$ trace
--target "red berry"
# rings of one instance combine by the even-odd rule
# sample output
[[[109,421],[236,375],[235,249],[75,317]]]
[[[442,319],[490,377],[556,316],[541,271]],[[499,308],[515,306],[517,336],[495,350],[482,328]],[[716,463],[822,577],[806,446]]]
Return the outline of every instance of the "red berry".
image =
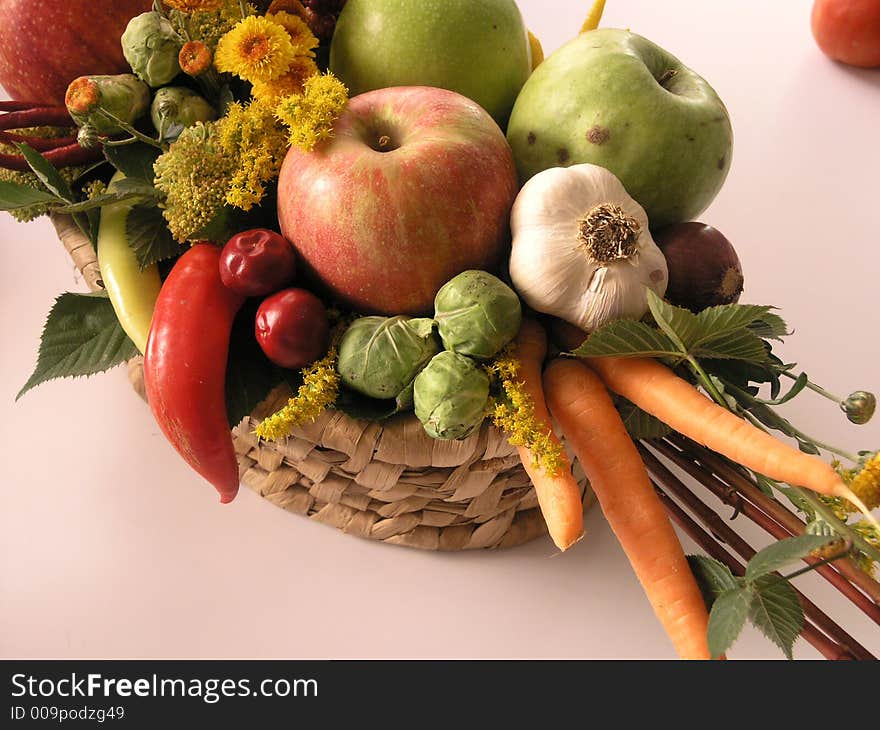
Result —
[[[292,245],[278,233],[267,229],[253,229],[234,235],[224,246],[220,260],[220,274],[224,285],[242,296],[254,297],[267,295],[277,291],[294,279],[296,265],[296,254]]]
[[[288,288],[265,299],[258,308],[255,320],[255,337],[269,360],[284,368],[301,369],[319,358],[327,351],[329,336],[329,325],[325,307],[315,295],[301,288]]]

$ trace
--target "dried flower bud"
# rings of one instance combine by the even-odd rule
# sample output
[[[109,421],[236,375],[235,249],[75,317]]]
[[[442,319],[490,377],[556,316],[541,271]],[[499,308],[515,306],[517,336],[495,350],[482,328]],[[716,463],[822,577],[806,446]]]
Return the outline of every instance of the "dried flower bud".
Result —
[[[200,41],[189,41],[183,45],[179,53],[178,60],[181,70],[185,73],[193,77],[197,77],[207,71],[212,65],[213,59],[212,54],[207,45]]]
[[[80,127],[77,136],[77,142],[79,146],[88,149],[96,147],[100,142],[100,137],[97,129],[91,124],[87,123]]]
[[[65,99],[67,108],[71,116],[79,127],[91,125],[98,134],[115,134],[122,131],[116,122],[103,112],[107,112],[123,122],[130,124],[140,118],[149,109],[150,99],[149,87],[132,74],[121,74],[117,75],[96,75],[79,77],[69,85]]]
[[[862,425],[868,422],[873,416],[876,406],[876,399],[873,393],[865,391],[856,391],[849,395],[841,404],[841,408],[846,413],[848,420],[855,424]]]
[[[69,84],[65,97],[65,103],[71,115],[80,115],[85,116],[98,107],[101,97],[97,83],[92,77],[82,76],[77,78]]]

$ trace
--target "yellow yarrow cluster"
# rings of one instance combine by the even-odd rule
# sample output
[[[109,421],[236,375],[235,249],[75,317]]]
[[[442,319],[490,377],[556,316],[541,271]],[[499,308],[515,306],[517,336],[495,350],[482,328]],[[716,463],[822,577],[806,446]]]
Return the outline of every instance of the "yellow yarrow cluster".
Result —
[[[225,199],[227,204],[247,211],[262,200],[266,192],[265,184],[277,178],[288,147],[287,135],[282,127],[275,121],[273,105],[255,100],[247,104],[235,103],[230,105],[226,116],[218,121],[218,136],[220,145],[225,154],[235,161],[235,169],[227,186]]]
[[[311,76],[305,83],[302,93],[284,98],[278,105],[276,110],[277,118],[288,127],[290,144],[310,152],[321,141],[329,138],[332,134],[332,128],[348,101],[348,91],[344,84],[331,73]]]
[[[534,465],[550,476],[555,476],[569,466],[562,445],[553,437],[552,432],[546,424],[540,423],[536,419],[533,400],[517,377],[520,365],[509,347],[485,367],[487,372],[499,386],[504,395],[503,400],[496,400],[490,412],[494,424],[508,434],[508,440],[511,445],[525,447],[532,453]]]
[[[193,12],[186,17],[185,24],[190,38],[201,41],[213,51],[221,38],[238,24],[242,18],[239,0],[221,0],[217,9],[210,11]],[[253,5],[247,3],[245,7],[248,15],[256,15],[257,11]]]
[[[303,381],[296,394],[283,408],[260,423],[256,430],[256,435],[260,438],[272,441],[288,437],[294,428],[314,421],[335,402],[338,395],[340,378],[336,369],[337,351],[333,346],[324,357],[303,370]]]
[[[176,240],[184,242],[197,236],[222,211],[231,180],[236,171],[235,160],[225,153],[218,139],[217,123],[199,123],[184,130],[168,150],[157,159],[154,165],[155,185],[165,196],[163,213],[170,231]]]

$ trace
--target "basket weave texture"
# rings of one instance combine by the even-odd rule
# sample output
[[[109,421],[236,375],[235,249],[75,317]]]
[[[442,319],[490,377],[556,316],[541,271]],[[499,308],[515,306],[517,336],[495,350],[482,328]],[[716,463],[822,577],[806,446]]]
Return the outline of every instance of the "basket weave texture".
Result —
[[[281,385],[232,431],[242,483],[275,505],[357,536],[421,549],[451,550],[518,546],[547,532],[536,494],[515,450],[501,431],[488,423],[462,441],[440,441],[429,437],[413,414],[402,414],[382,422],[353,419],[338,411],[328,410],[312,424],[296,429],[289,439],[276,443],[260,442],[253,433],[258,422],[285,403],[291,392]],[[95,252],[90,243],[69,216],[52,216],[58,236],[91,290],[103,289]],[[129,362],[128,375],[136,391],[144,397],[142,357]],[[595,501],[578,464],[573,462],[574,473],[582,487],[585,510]]]

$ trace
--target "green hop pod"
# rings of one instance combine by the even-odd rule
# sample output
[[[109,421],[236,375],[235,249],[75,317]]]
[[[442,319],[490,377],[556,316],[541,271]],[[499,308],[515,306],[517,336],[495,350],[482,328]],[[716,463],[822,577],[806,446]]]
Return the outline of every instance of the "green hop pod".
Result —
[[[415,413],[430,436],[439,439],[464,439],[480,426],[486,414],[490,387],[488,375],[471,359],[450,351],[444,351],[435,356],[416,377],[414,385],[414,399]]]
[[[522,317],[521,303],[516,293],[498,278],[484,271],[470,270],[462,273],[452,279],[441,288],[435,299],[435,317],[440,335],[446,349],[479,359],[490,359],[514,338],[519,330]]]
[[[80,128],[88,128],[87,135],[110,135],[119,133],[123,129],[107,113],[127,124],[132,124],[147,112],[150,105],[150,92],[149,87],[132,74],[82,76],[72,81],[67,90],[65,100],[68,111],[73,119]]]
[[[345,332],[339,344],[337,369],[344,384],[351,389],[370,397],[384,399],[398,397],[412,382],[418,373],[441,348],[433,332],[433,321],[425,318],[410,319],[404,316],[386,317],[371,316],[356,319]]]
[[[181,72],[178,57],[184,41],[166,18],[157,12],[152,11],[136,16],[130,20],[121,38],[123,55],[136,75],[152,87],[156,88],[167,84]]]
[[[157,131],[161,131],[165,140],[175,141],[184,128],[193,126],[198,122],[206,122],[215,120],[217,116],[216,110],[206,99],[195,92],[185,87],[164,87],[156,92],[151,107],[151,119],[154,127]]]

